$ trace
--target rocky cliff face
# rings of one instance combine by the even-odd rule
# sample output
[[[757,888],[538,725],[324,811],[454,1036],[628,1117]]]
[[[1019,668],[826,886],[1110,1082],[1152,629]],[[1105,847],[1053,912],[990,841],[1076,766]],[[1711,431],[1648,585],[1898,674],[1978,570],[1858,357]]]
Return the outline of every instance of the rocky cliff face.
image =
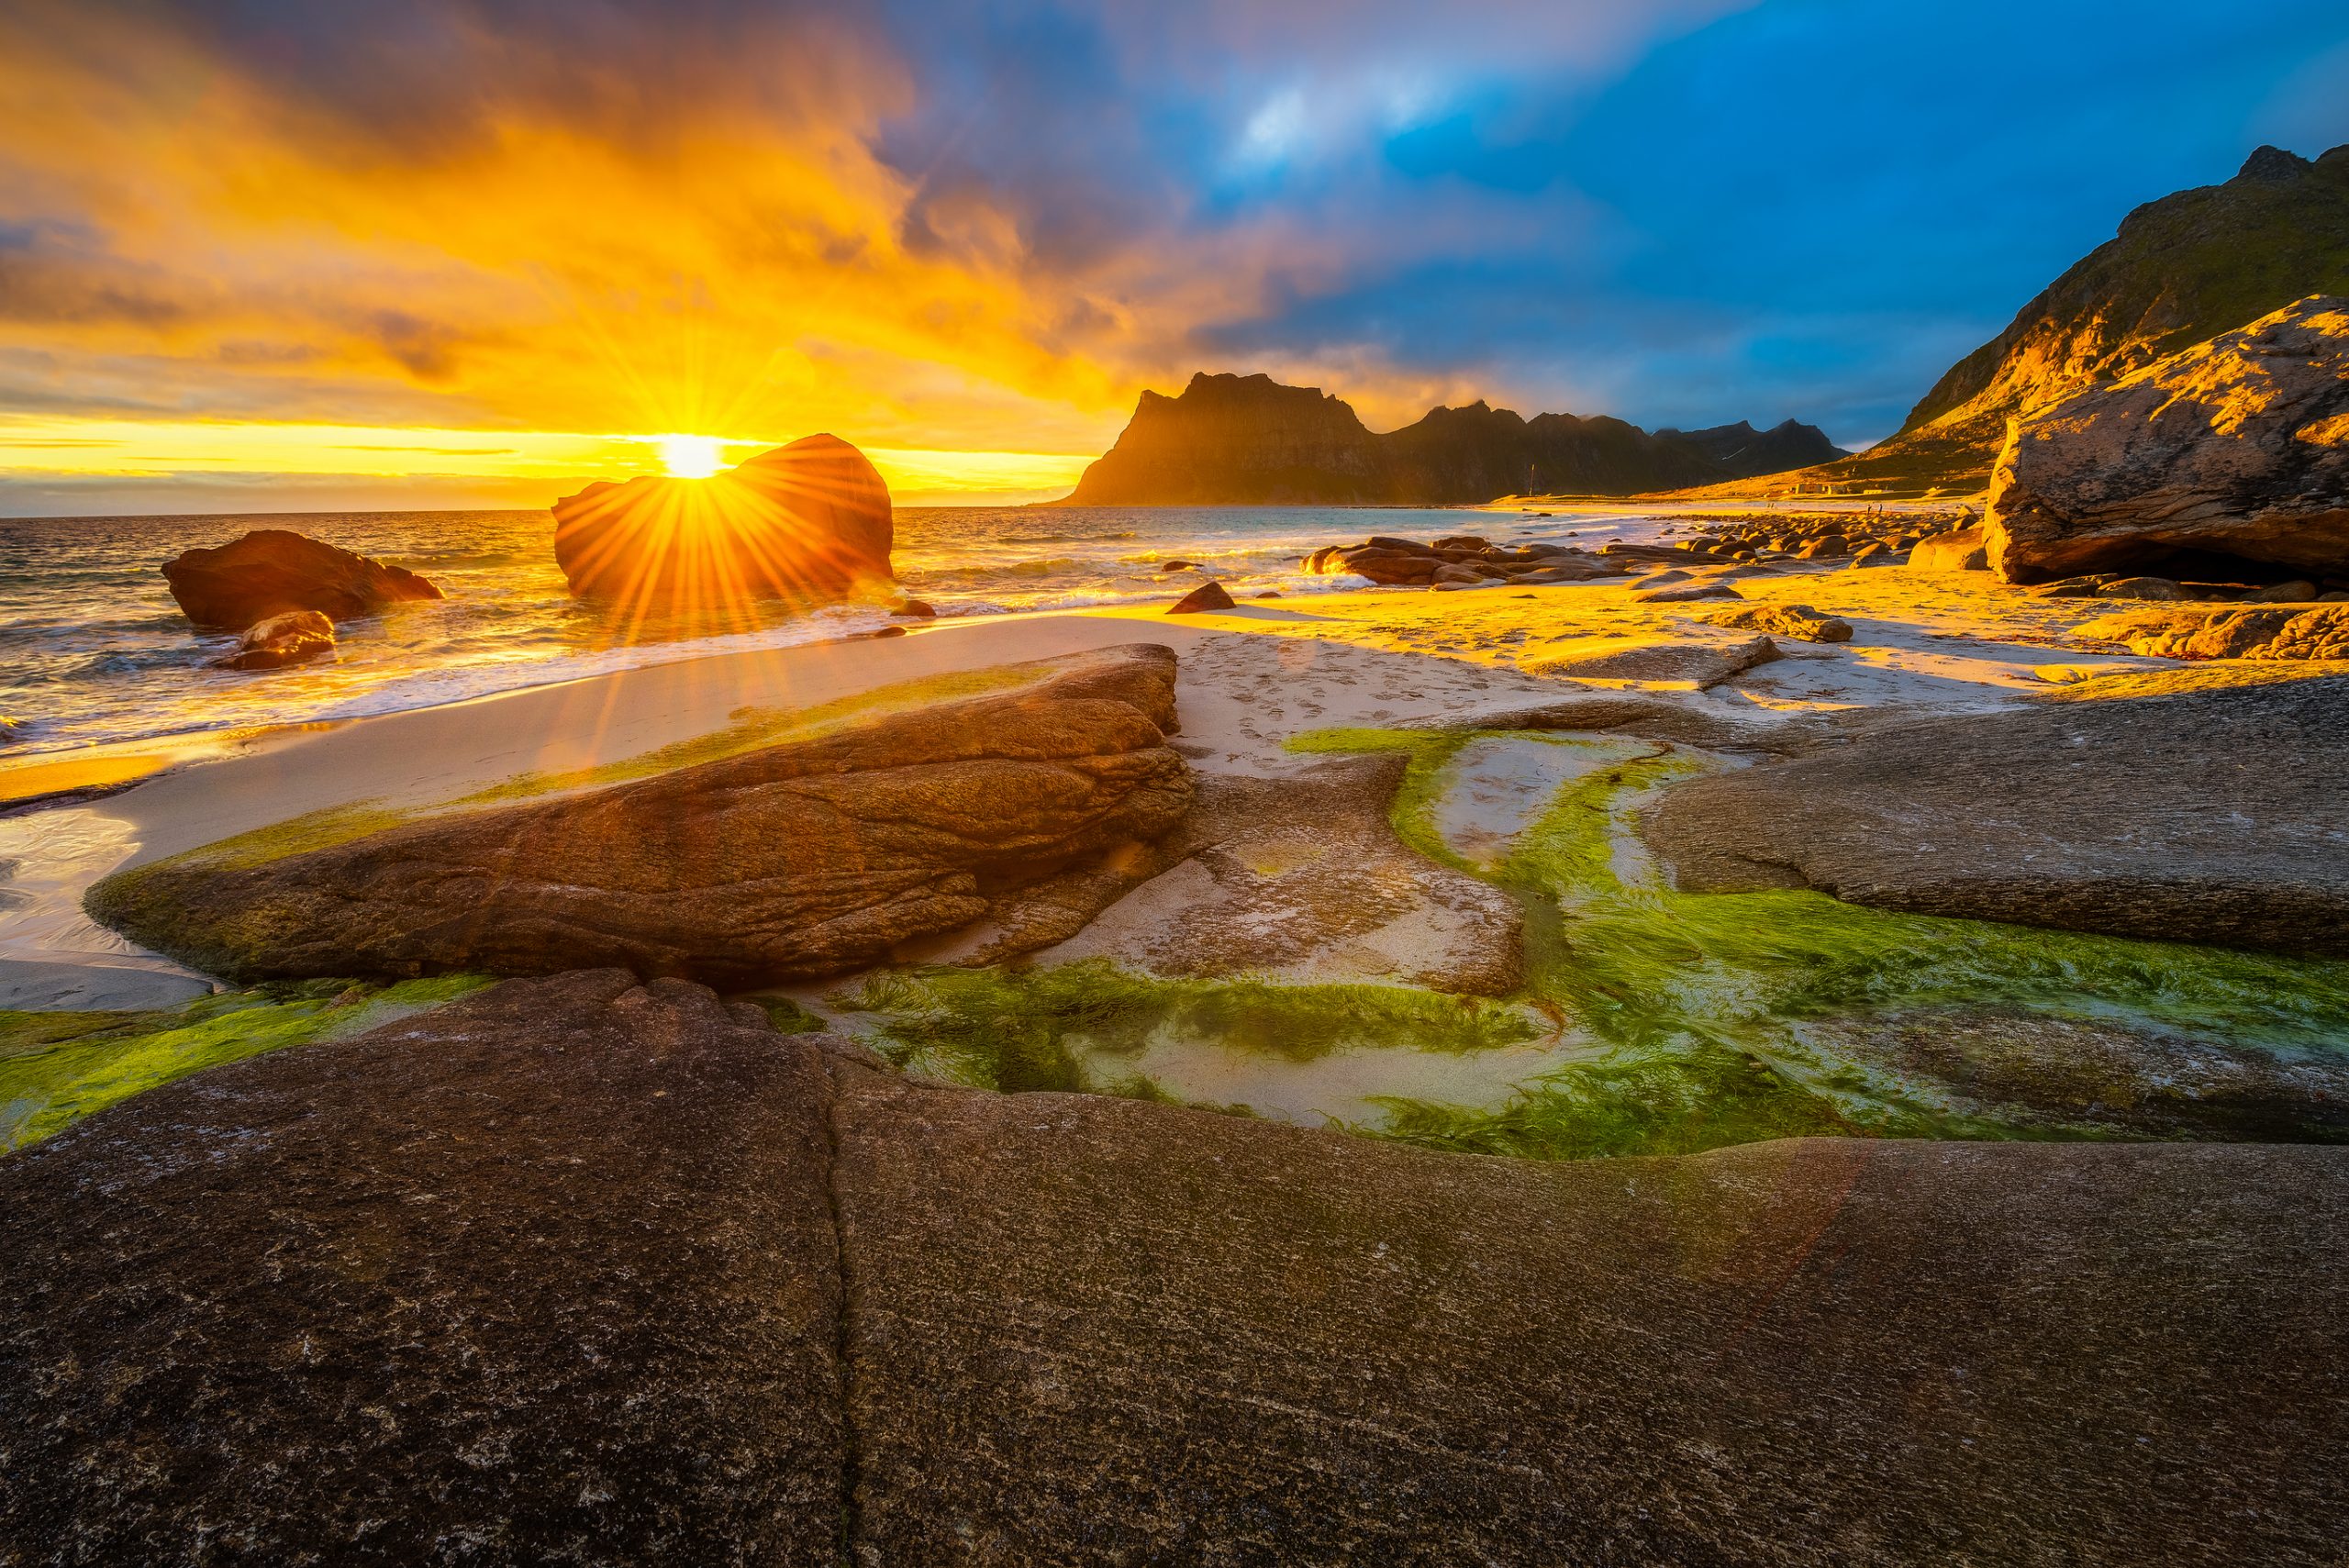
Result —
[[[1264,375],[1201,374],[1174,399],[1146,390],[1117,445],[1085,472],[1070,505],[1341,504],[1436,505],[1481,502],[1513,494],[1622,494],[1699,484],[1827,460],[1840,454],[1820,430],[1789,420],[1765,434],[1744,423],[1693,432],[1648,432],[1619,419],[1545,413],[1531,419],[1480,401],[1463,407],[1438,407],[1411,426],[1380,435],[1367,430],[1349,405],[1317,389],[1282,385]]]
[[[2225,183],[2183,191],[2139,207],[2123,220],[2115,238],[2082,259],[2021,309],[2005,330],[1951,368],[1914,407],[1898,434],[1864,453],[1787,480],[1909,491],[1929,488],[1976,489],[1987,484],[2010,418],[2025,416],[2088,387],[2120,378],[2188,346],[2238,328],[2304,296],[2349,293],[2349,145],[2311,161],[2264,146]]]

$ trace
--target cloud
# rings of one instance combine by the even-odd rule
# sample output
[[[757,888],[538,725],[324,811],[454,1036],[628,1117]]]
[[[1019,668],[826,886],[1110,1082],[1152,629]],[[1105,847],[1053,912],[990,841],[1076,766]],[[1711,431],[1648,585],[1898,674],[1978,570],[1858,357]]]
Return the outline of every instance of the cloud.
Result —
[[[28,414],[626,434],[686,430],[767,439],[820,428],[893,450],[1066,455],[1106,446],[1142,384],[1173,390],[1196,368],[1260,369],[1341,392],[1380,426],[1469,397],[1689,425],[1798,414],[1856,437],[1887,429],[1926,382],[2144,198],[2230,172],[2263,124],[2325,125],[2349,19],[2313,0],[2232,12],[2174,2],[2122,30],[2091,0],[1876,7],[1850,0],[1506,0],[1464,14],[1415,0],[429,0],[360,8],[284,0],[18,0],[0,11],[0,409]]]

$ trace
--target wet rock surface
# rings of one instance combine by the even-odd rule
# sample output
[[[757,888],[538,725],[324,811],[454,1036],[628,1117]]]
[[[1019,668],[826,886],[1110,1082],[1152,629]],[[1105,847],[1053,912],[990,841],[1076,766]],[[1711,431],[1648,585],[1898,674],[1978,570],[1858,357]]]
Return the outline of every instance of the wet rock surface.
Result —
[[[249,532],[228,545],[186,550],[161,568],[175,600],[191,621],[201,627],[241,630],[267,618],[299,611],[314,611],[336,622],[378,614],[394,603],[442,598],[437,586],[416,573],[288,530],[262,529]]]
[[[2011,582],[2037,583],[2086,572],[2154,566],[2177,551],[2212,551],[2290,567],[2339,572],[2349,568],[2349,300],[2317,295],[2101,386],[2082,391],[2017,420],[1994,472],[1985,527],[1990,565]]]
[[[858,448],[825,432],[801,439],[704,480],[644,476],[618,484],[600,482],[554,503],[556,556],[575,595],[652,608],[718,610],[753,597],[822,604],[890,581],[895,517],[886,484]]]
[[[1202,774],[1193,814],[1160,851],[1169,867],[1105,909],[1071,940],[1037,955],[1041,962],[1105,958],[1157,976],[1182,978],[1252,974],[1296,983],[1380,979],[1464,995],[1500,995],[1522,979],[1521,915],[1515,902],[1497,888],[1417,855],[1394,836],[1386,815],[1408,759],[1397,756],[1330,759],[1295,775],[1272,779]]]
[[[236,651],[218,662],[227,669],[261,670],[280,668],[331,654],[337,648],[333,622],[321,613],[307,610],[287,612],[256,623],[246,630]]]
[[[684,984],[589,973],[508,984],[371,1035],[237,1063],[135,1099],[0,1165],[12,1289],[0,1303],[0,1557],[30,1561],[1003,1562],[1455,1561],[2316,1562],[2334,1557],[2349,1379],[2349,1152],[2286,1146],[1780,1141],[1697,1156],[1553,1163],[1456,1157],[1142,1102],[918,1087]]]
[[[813,1052],[784,1051],[755,1008],[729,1008],[696,987],[593,973],[508,985],[357,1039],[249,1060],[138,1097],[0,1163],[10,1288],[0,1307],[0,1560],[28,1562],[836,1562],[844,1438],[836,1351],[841,1293],[828,1186],[824,1077]]]
[[[1162,646],[1137,644],[1036,663],[1034,683],[1023,689],[893,714],[840,732],[527,805],[429,818],[323,848],[261,859],[230,846],[118,873],[91,890],[90,912],[147,945],[214,974],[250,978],[483,971],[526,974],[608,963],[745,985],[852,968],[910,939],[962,926],[986,912],[993,889],[1035,880],[1097,851],[1172,829],[1191,800],[1190,770],[1164,740],[1174,726],[1174,655]]]
[[[1805,884],[1853,902],[1920,913],[2002,920],[2161,940],[2339,955],[2349,954],[2349,838],[2342,830],[2340,781],[2349,764],[2349,677],[2327,676],[2254,686],[1928,719],[1861,732],[1845,747],[1788,763],[1698,779],[1666,791],[1642,828],[1680,887],[1697,892]]]

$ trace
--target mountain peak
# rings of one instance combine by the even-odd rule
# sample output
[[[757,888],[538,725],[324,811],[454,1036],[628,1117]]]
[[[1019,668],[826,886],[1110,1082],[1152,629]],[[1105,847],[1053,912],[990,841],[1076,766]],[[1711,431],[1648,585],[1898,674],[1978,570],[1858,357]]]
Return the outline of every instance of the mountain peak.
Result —
[[[2271,145],[2263,145],[2250,154],[2236,175],[2235,179],[2272,183],[2293,180],[2315,167],[2310,161]]]

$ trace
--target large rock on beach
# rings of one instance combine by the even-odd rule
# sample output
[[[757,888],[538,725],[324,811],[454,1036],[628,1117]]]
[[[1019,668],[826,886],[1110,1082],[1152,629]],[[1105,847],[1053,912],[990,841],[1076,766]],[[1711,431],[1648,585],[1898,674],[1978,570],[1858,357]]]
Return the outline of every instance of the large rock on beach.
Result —
[[[605,963],[740,986],[843,970],[877,960],[904,940],[961,926],[985,913],[996,890],[1049,874],[1083,857],[1169,831],[1191,801],[1189,768],[1173,750],[1174,655],[1162,646],[1135,644],[1005,670],[1006,691],[898,712],[843,729],[557,798],[421,818],[320,847],[297,823],[284,843],[266,834],[115,873],[89,893],[90,912],[141,943],[209,973],[241,980],[356,974],[401,975],[462,971],[530,974]]]
[[[1527,659],[1521,667],[1530,673],[1550,677],[1692,684],[1700,689],[1725,683],[1753,667],[1785,657],[1769,636],[1758,636],[1736,641],[1678,639],[1642,640],[1610,648],[1580,641],[1564,650]]]
[[[12,1272],[0,1308],[0,1561],[1072,1563],[1148,1562],[1859,1564],[2032,1562],[2304,1564],[2337,1560],[2349,1406],[2349,1151],[2301,1146],[1782,1141],[1690,1156],[1546,1164],[1454,1156],[1152,1103],[919,1086],[866,1066],[824,1035],[783,1036],[692,986],[595,973],[510,984],[368,1035],[244,1061],[139,1096],[0,1163],[0,1230]]]
[[[574,595],[657,611],[721,613],[748,600],[774,599],[807,604],[833,602],[890,583],[894,525],[890,495],[880,474],[855,447],[827,432],[800,439],[705,480],[642,476],[619,484],[602,481],[554,504],[556,556]]]
[[[271,617],[300,611],[314,611],[336,622],[378,614],[395,602],[440,600],[441,591],[420,574],[288,530],[251,530],[228,545],[186,550],[161,568],[173,595],[190,620],[199,627],[241,630]]]
[[[2349,956],[2349,836],[2342,832],[2341,780],[2349,770],[2349,676],[2327,676],[2249,686],[1936,717],[1872,729],[1825,754],[1695,780],[1667,791],[1642,828],[1682,888],[1702,891],[1808,885],[1854,902],[1925,914],[1995,919],[2152,939]]]
[[[1854,634],[1850,622],[1799,604],[1761,604],[1709,613],[1705,617],[1708,624],[1729,629],[1743,629],[1816,643],[1837,643],[1850,641]]]
[[[1939,571],[1987,570],[1989,565],[1987,545],[1982,528],[1965,528],[1927,537],[1911,549],[1907,564],[1913,569]]]
[[[2305,570],[2349,570],[2349,298],[2311,296],[2104,385],[2076,394],[2016,420],[1994,473],[1985,528],[1989,564],[2010,582],[2037,583],[2095,571],[2158,566],[2175,556],[2217,553]]]

